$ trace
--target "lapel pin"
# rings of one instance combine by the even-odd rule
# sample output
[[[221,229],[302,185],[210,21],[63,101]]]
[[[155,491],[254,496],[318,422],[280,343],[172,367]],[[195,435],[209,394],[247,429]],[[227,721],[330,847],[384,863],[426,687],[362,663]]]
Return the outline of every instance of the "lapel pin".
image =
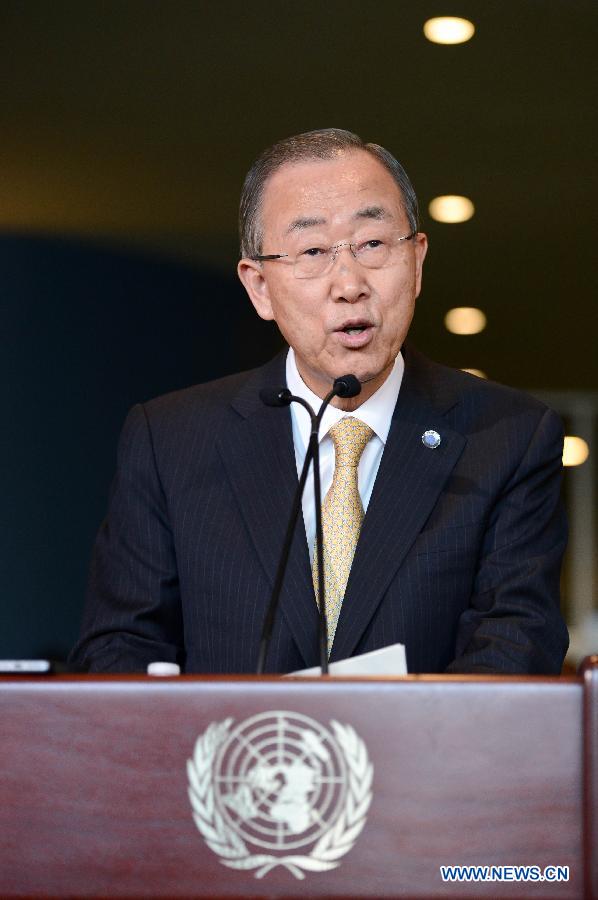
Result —
[[[422,436],[422,442],[427,448],[431,449],[435,449],[439,446],[441,442],[441,438],[439,434],[434,430],[426,430]]]

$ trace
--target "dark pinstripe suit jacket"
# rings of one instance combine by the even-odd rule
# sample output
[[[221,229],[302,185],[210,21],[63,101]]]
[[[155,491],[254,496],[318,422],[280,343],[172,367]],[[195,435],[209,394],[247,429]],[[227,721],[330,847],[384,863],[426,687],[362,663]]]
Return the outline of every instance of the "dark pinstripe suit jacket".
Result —
[[[406,370],[389,435],[361,533],[331,655],[333,661],[399,641],[406,645],[409,672],[462,672],[559,673],[566,648],[567,634],[558,607],[560,562],[567,536],[560,500],[562,425],[553,412],[526,395],[432,363],[412,348],[405,349]],[[178,661],[187,672],[244,673],[254,671],[261,627],[297,479],[289,409],[264,408],[258,397],[260,387],[285,384],[283,354],[262,368],[161,397],[131,411],[123,431],[108,515],[97,538],[81,638],[71,658],[94,671],[136,671],[156,660]],[[299,520],[267,666],[278,673],[317,664],[317,616],[304,528]],[[438,449],[425,448],[420,437],[429,428],[442,435]]]

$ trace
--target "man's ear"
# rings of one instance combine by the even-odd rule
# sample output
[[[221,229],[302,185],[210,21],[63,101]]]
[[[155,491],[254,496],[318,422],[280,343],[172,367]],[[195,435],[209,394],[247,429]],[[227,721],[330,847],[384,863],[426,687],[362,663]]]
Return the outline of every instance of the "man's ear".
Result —
[[[255,309],[259,316],[265,320],[273,320],[274,318],[268,285],[264,277],[262,265],[257,261],[246,258],[242,258],[239,262],[237,268],[238,277],[244,286]]]
[[[415,275],[416,299],[419,295],[421,290],[422,273],[423,265],[426,255],[428,247],[428,242],[427,237],[424,233],[418,232],[415,238],[415,262],[416,264]]]

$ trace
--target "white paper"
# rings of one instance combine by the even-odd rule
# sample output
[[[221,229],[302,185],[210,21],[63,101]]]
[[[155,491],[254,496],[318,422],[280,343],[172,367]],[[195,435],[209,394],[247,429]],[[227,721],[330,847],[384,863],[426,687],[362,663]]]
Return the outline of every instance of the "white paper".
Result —
[[[329,668],[329,674],[337,676],[396,676],[407,675],[405,646],[399,643],[398,643],[354,657],[330,663]],[[290,673],[288,675],[311,676],[318,676],[321,672],[320,666],[310,668]]]

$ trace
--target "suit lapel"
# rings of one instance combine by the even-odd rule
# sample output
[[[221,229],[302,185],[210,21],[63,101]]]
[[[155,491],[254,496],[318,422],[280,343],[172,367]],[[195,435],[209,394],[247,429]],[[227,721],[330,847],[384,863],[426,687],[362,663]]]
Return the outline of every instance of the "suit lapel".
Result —
[[[441,383],[431,384],[431,375],[438,370],[412,350],[406,352],[406,369],[391,427],[358,543],[331,654],[331,660],[346,658],[351,655],[375,612],[390,582],[425,523],[465,445],[465,437],[447,425],[445,414],[459,399],[445,393]],[[422,434],[427,430],[436,430],[441,437],[441,444],[435,449],[428,449],[422,442]]]
[[[266,366],[256,372],[243,387],[232,405],[240,416],[229,429],[225,439],[219,440],[218,447],[249,534],[269,582],[273,585],[295,490],[298,482],[293,444],[290,410],[265,407],[259,398],[260,388],[285,384],[285,363],[286,353],[282,353]],[[296,526],[280,602],[280,612],[284,617],[307,665],[316,665],[318,648],[318,620],[303,519],[300,513]],[[264,608],[269,597],[264,598]]]

